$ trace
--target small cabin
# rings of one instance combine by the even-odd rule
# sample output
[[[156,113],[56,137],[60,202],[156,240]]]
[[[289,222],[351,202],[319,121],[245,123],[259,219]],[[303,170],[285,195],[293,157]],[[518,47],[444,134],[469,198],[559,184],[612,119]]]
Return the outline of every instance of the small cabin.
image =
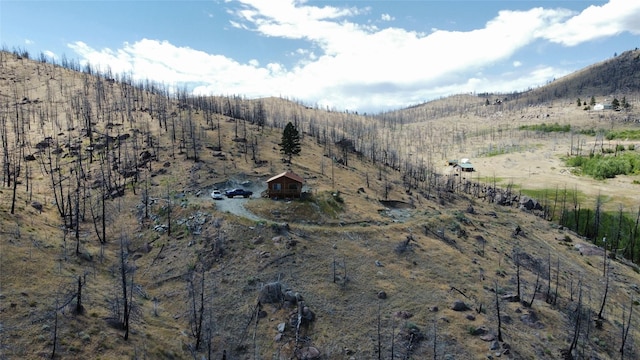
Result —
[[[474,166],[469,162],[462,162],[456,165],[459,170],[463,172],[473,172],[474,170]]]
[[[305,180],[300,176],[290,171],[286,171],[267,180],[267,194],[269,198],[301,198],[302,188]]]

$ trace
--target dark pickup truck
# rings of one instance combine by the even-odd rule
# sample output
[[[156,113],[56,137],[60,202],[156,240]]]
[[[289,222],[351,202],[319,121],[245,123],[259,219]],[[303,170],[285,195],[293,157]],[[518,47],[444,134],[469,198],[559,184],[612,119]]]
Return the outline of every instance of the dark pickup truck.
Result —
[[[232,198],[236,196],[242,196],[245,198],[249,198],[253,193],[254,192],[250,191],[240,188],[236,188],[234,189],[225,191],[225,196],[229,197],[227,198]]]

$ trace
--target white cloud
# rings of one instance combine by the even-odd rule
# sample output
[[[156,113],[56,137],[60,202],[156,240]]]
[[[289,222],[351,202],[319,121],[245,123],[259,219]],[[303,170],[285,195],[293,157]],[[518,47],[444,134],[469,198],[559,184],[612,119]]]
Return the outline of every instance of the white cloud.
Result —
[[[33,40],[29,39],[25,39],[24,41],[26,45],[31,45],[35,43]]]
[[[243,64],[223,55],[210,54],[186,47],[178,47],[165,41],[142,39],[114,51],[109,49],[96,50],[81,42],[68,45],[91,64],[108,64],[113,71],[131,73],[138,78],[148,78],[169,83],[197,83],[194,91],[203,94],[241,94],[251,97],[280,95],[293,97],[313,104],[368,112],[404,106],[451,94],[476,91],[508,91],[523,90],[566,74],[567,70],[545,66],[525,68],[521,62],[511,59],[514,53],[535,42],[544,40],[569,46],[598,37],[615,35],[623,31],[640,33],[640,3],[626,0],[611,0],[607,5],[590,7],[578,14],[562,9],[533,8],[526,11],[501,11],[481,28],[465,31],[434,29],[428,34],[396,27],[379,28],[373,25],[354,22],[355,16],[370,13],[370,8],[310,6],[301,0],[242,0],[228,11],[235,16],[230,25],[235,28],[254,32],[259,36],[301,40],[309,45],[282,54],[299,60],[288,68],[278,62],[255,59]],[[490,75],[485,70],[495,65],[510,63],[509,71],[519,72]],[[391,14],[384,14],[381,20],[393,20]]]
[[[540,36],[553,42],[568,46],[574,46],[584,42],[616,35],[626,31],[635,34],[640,34],[640,1],[626,0],[610,0],[608,3],[601,6],[591,5],[580,13],[572,17],[565,22],[554,23],[549,27],[540,31]]]
[[[247,64],[242,64],[221,55],[212,55],[186,47],[177,47],[165,41],[144,39],[131,44],[125,43],[122,49],[115,51],[108,49],[96,50],[81,42],[67,45],[82,57],[85,62],[89,61],[92,65],[108,64],[112,71],[120,73],[131,73],[136,79],[151,79],[171,84],[189,83],[196,84],[206,83],[209,91],[215,94],[232,93],[250,96],[260,96],[269,93],[269,85],[272,80],[267,69],[258,67],[254,60]]]
[[[49,50],[45,50],[43,53],[45,56],[51,59],[57,59],[57,55],[53,52]]]
[[[391,21],[395,20],[395,17],[394,17],[389,14],[386,13],[381,15],[381,20],[384,21]]]

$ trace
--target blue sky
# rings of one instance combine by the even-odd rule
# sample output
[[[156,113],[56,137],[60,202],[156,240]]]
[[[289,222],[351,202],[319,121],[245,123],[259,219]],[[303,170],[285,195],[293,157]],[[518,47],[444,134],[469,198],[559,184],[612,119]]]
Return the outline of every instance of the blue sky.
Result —
[[[239,94],[248,97],[280,96],[323,107],[371,113],[405,107],[448,95],[473,92],[509,92],[533,88],[624,51],[640,47],[640,0],[584,1],[580,0],[536,1],[510,0],[493,1],[473,0],[460,1],[384,0],[370,1],[302,0],[98,1],[23,1],[0,0],[0,41],[4,47],[26,49],[35,57],[41,52],[59,60],[61,55],[107,69],[190,89],[196,93],[216,95]]]

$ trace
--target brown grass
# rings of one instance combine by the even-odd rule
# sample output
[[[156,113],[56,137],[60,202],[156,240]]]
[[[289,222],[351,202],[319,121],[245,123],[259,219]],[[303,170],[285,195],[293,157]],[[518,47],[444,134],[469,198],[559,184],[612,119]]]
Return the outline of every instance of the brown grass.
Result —
[[[597,313],[603,288],[601,257],[582,256],[563,240],[566,235],[579,244],[580,237],[530,214],[455,194],[427,199],[417,192],[405,193],[397,172],[385,169],[379,181],[379,168],[352,155],[348,167],[330,162],[326,148],[307,135],[301,156],[295,157],[289,169],[305,177],[312,197],[305,201],[251,200],[246,207],[269,221],[257,222],[217,211],[206,192],[197,198],[196,192],[233,179],[263,180],[286,169],[277,150],[281,130],[249,126],[250,136],[260,136],[260,158],[267,162],[259,167],[242,153],[241,143],[234,142],[234,122],[221,118],[224,159],[203,147],[201,162],[196,164],[179,155],[172,159],[168,136],[161,136],[160,160],[151,164],[155,171],[168,161],[167,173],[150,178],[152,197],[162,199],[171,191],[175,219],[186,219],[201,211],[208,215],[200,235],[175,222],[171,237],[153,230],[154,221],[138,221],[135,208],[141,204],[139,192],[110,202],[109,240],[102,250],[89,223],[82,224],[81,248],[92,260],[74,255],[74,237],[67,235],[66,248],[46,175],[34,169],[34,189],[31,195],[19,186],[17,214],[9,215],[10,189],[2,187],[0,199],[0,359],[48,357],[52,348],[53,311],[56,301],[73,292],[78,276],[86,277],[84,315],[73,315],[68,308],[59,312],[58,354],[62,358],[191,358],[187,280],[192,271],[205,271],[207,303],[213,314],[213,354],[219,359],[224,349],[235,359],[291,358],[295,335],[289,326],[281,342],[274,342],[277,324],[288,321],[292,310],[263,305],[267,315],[256,324],[250,320],[261,285],[278,280],[301,296],[318,317],[304,334],[326,359],[376,358],[376,318],[380,307],[384,358],[390,358],[391,333],[416,325],[427,339],[414,350],[414,359],[432,358],[433,327],[436,323],[438,359],[449,353],[458,358],[487,358],[490,344],[469,334],[469,329],[484,325],[495,333],[494,280],[506,292],[515,292],[515,267],[511,253],[516,246],[545,267],[550,253],[554,285],[556,260],[560,260],[559,304],[549,306],[539,292],[533,306],[543,328],[532,328],[519,319],[526,310],[521,304],[501,302],[501,312],[514,320],[502,326],[513,359],[554,359],[570,342],[578,281],[583,284],[585,304]],[[588,113],[570,109],[570,99],[565,103],[501,113],[492,109],[479,108],[479,114],[463,114],[379,131],[391,136],[413,160],[442,164],[446,159],[471,156],[478,170],[473,176],[495,176],[523,187],[578,186],[586,195],[603,188],[614,202],[638,203],[625,187],[631,177],[605,183],[566,175],[557,157],[566,152],[566,136],[522,134],[514,129],[520,124],[539,123],[538,114],[552,114],[543,121],[600,127],[600,120]],[[611,290],[602,331],[593,328],[584,350],[601,358],[617,358],[622,307],[628,309],[640,279],[635,266],[616,261],[612,263]],[[81,75],[4,55],[1,88],[6,103],[15,78],[26,97],[46,99],[46,77],[52,87],[81,88]],[[120,330],[109,326],[107,300],[118,294],[117,273],[118,237],[128,238],[130,255],[136,269],[135,281],[140,290],[133,297],[141,313],[132,323],[131,339],[124,341]],[[489,158],[473,156],[489,144],[517,143],[530,150]],[[385,184],[393,184],[389,199],[414,204],[413,208],[382,211]],[[531,299],[536,269],[521,268],[523,299]],[[448,309],[455,298],[485,311],[460,313]],[[152,132],[161,133],[146,113],[136,112],[138,127],[149,124]],[[217,143],[217,130],[205,130],[204,145]],[[31,143],[58,130],[51,124],[49,132],[30,132]],[[409,236],[413,237],[408,250],[398,255],[394,249]],[[33,199],[46,204],[42,215],[29,205]],[[164,223],[161,200],[150,209]],[[448,141],[464,130],[469,140],[465,142]],[[510,233],[519,224],[526,234],[513,239]],[[223,256],[214,255],[216,239],[221,240]],[[396,317],[398,310],[412,313],[408,320]],[[271,98],[270,110],[282,105],[281,100]],[[487,239],[483,255],[477,236]],[[396,338],[396,357],[405,352]],[[272,225],[288,222],[290,232]],[[381,289],[389,295],[385,301],[376,297]],[[475,215],[465,212],[470,203],[476,208]],[[63,105],[65,100],[54,95],[51,101]],[[540,278],[541,292],[546,292],[546,279]],[[634,326],[629,336],[636,338],[640,335]],[[337,280],[333,281],[333,263],[336,262]],[[322,114],[318,110],[308,109],[308,114]],[[338,190],[343,203],[334,200]],[[436,235],[444,229],[445,241]],[[184,192],[184,201],[174,197]],[[285,111],[299,111],[295,105]],[[473,313],[475,321],[464,318]]]

